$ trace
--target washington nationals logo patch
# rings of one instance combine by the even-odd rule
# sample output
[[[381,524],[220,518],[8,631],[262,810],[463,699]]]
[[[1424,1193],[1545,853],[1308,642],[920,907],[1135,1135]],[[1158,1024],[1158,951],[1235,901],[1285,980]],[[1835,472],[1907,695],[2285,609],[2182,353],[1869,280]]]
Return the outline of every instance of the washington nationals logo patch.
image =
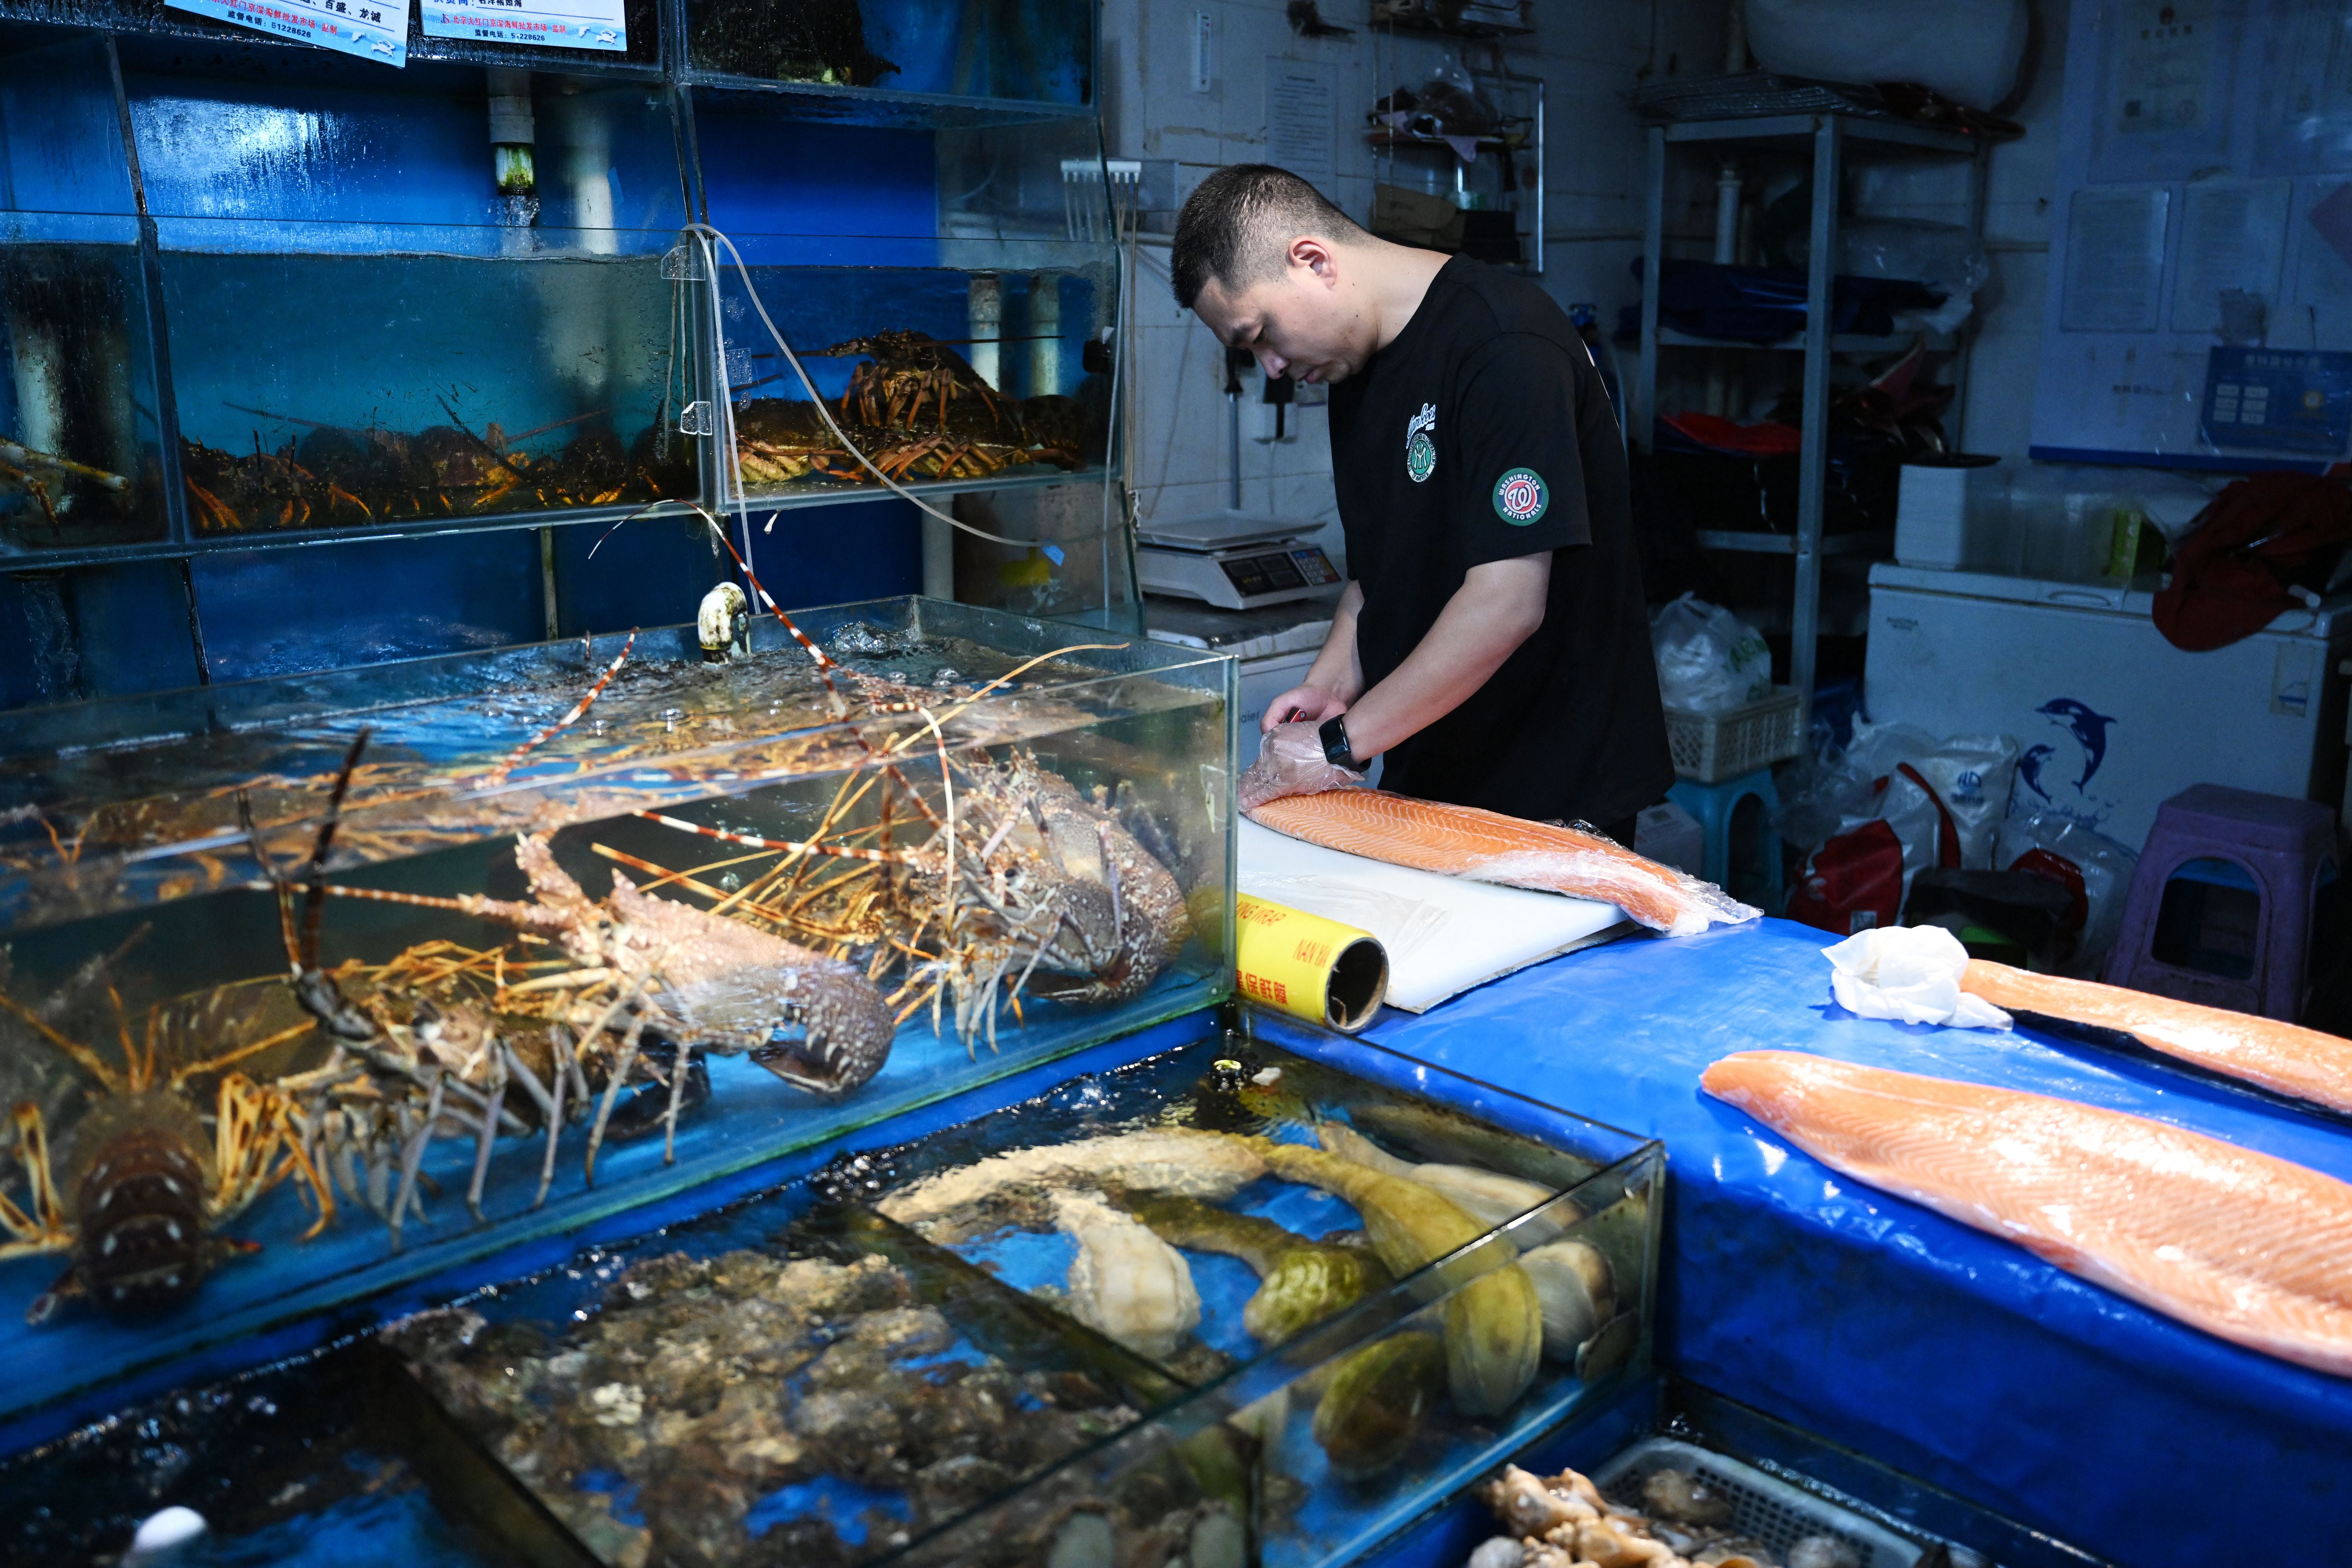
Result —
[[[1541,518],[1548,508],[1550,494],[1545,481],[1529,468],[1515,468],[1502,475],[1494,487],[1493,504],[1497,514],[1505,522],[1517,526],[1530,525]]]
[[[1428,403],[1408,421],[1406,460],[1409,478],[1415,483],[1425,481],[1434,470],[1437,456],[1431,432],[1436,421],[1436,412],[1433,403]]]

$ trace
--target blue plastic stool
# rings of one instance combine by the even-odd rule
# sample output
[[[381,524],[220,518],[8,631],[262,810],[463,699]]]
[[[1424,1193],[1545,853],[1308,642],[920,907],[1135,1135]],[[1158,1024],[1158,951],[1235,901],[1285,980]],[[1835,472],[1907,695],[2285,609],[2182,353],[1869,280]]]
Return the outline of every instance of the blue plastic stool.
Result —
[[[1697,819],[1704,835],[1704,876],[1740,900],[1774,912],[1780,908],[1782,892],[1781,853],[1777,826],[1780,803],[1769,767],[1714,784],[1681,778],[1667,790],[1668,798]],[[1732,864],[1733,828],[1744,816],[1752,818],[1753,845],[1740,864]]]

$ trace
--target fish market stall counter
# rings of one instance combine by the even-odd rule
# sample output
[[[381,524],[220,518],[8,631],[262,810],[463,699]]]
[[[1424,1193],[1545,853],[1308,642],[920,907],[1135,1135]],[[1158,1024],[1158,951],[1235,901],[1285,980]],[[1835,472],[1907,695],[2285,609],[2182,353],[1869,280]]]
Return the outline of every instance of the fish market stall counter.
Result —
[[[2342,1181],[2352,1180],[2352,1123],[2025,1026],[2009,1032],[1895,1024],[1855,1016],[1832,1002],[1820,931],[1769,919],[1682,940],[1638,939],[1591,948],[1521,972],[1416,1016],[1388,1013],[1363,1037],[1414,1059],[1662,1140],[1668,1153],[1666,1247],[1661,1272],[1656,1360],[1680,1375],[2105,1560],[2147,1568],[2228,1561],[2253,1530],[2282,1561],[2342,1562],[2352,1500],[2352,1382],[2204,1333],[2042,1260],[2021,1247],[1860,1183],[1816,1159],[1765,1121],[1701,1089],[1706,1069],[1734,1052],[1774,1050],[2053,1097],[2165,1122]],[[2184,1501],[2185,1462],[2224,1467],[2226,1504]],[[2184,1212],[2176,1218],[2184,1249],[2231,1215]]]

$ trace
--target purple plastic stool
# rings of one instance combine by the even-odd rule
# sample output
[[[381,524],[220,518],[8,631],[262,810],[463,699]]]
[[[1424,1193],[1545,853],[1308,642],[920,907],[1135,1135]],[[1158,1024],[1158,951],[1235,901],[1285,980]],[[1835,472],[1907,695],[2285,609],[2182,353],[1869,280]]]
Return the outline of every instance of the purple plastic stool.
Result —
[[[2118,939],[2105,968],[2107,983],[2191,1002],[2294,1022],[2300,1017],[2308,990],[2307,958],[2316,891],[2336,858],[2334,813],[2324,805],[2210,784],[2198,784],[2163,803],[2137,865]],[[2184,868],[2200,859],[2220,860],[2250,881],[2260,908],[2252,928],[2251,974],[2242,980],[2158,958],[2159,927],[2168,891]],[[2213,882],[2216,879],[2193,877],[2182,880]]]

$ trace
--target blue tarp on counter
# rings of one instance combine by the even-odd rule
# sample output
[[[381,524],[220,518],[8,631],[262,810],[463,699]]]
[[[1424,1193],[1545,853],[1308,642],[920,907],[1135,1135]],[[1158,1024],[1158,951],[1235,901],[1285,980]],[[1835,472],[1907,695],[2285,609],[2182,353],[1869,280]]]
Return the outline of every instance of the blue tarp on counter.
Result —
[[[2059,1096],[2169,1121],[2352,1181],[2352,1127],[2147,1064],[2029,1033],[1948,1029],[1859,1019],[1831,1001],[1823,932],[1776,920],[1690,940],[1630,940],[1548,962],[1414,1017],[1389,1012],[1366,1036],[1405,1054],[1665,1142],[1670,1170],[1658,1359],[1696,1383],[1761,1408],[2130,1568],[2200,1568],[2249,1555],[2284,1563],[2352,1563],[2352,1383],[2245,1350],[2166,1318],[1917,1205],[1851,1182],[1697,1086],[1705,1067],[1735,1050],[1770,1047]]]

